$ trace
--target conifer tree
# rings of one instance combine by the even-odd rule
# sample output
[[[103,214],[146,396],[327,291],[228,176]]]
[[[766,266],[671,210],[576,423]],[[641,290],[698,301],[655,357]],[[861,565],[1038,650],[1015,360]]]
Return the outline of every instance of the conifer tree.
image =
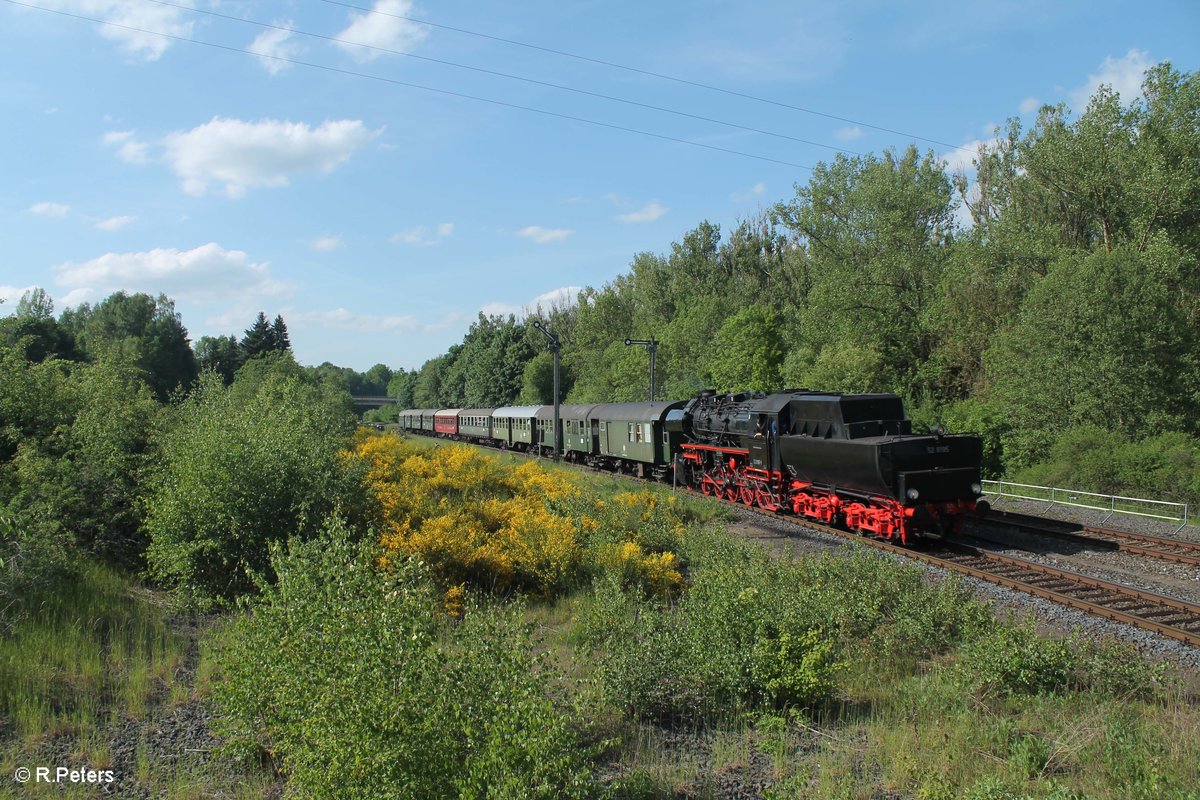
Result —
[[[265,317],[265,313],[260,311],[253,325],[245,331],[245,335],[239,344],[246,361],[256,356],[274,349],[274,339],[272,330]]]
[[[274,320],[271,326],[271,332],[273,341],[274,349],[283,351],[287,351],[291,349],[290,340],[286,325],[281,315],[277,315]]]

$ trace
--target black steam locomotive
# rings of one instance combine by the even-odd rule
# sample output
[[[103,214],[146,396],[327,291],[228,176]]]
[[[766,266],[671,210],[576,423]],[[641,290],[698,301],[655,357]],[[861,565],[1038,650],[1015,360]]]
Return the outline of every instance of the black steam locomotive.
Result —
[[[849,395],[789,389],[775,394],[706,392],[667,414],[666,429],[680,436],[676,461],[677,479],[706,493],[772,510],[785,509],[826,523],[838,521],[852,529],[905,543],[919,532],[951,532],[961,528],[963,514],[974,510],[981,490],[981,439],[970,435],[946,435],[941,429],[926,435],[913,435],[900,398],[892,394]]]

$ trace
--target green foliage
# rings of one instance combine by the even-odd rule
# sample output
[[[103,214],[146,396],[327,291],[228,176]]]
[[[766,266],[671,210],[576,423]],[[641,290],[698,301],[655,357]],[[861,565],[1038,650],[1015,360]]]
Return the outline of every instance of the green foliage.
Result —
[[[811,387],[823,391],[836,391],[855,393],[879,391],[889,386],[880,354],[870,346],[860,346],[846,342],[834,342],[822,348],[814,358],[812,349],[798,348],[792,351],[785,360],[783,371],[783,381],[788,387],[801,388]]]
[[[94,360],[104,357],[128,359],[142,370],[143,378],[160,401],[166,401],[176,390],[188,388],[197,376],[196,362],[188,341],[188,335],[172,300],[163,294],[155,298],[141,293],[130,295],[117,291],[93,308],[86,304],[73,311],[64,312],[61,322],[68,330],[72,331],[88,357]]]
[[[381,551],[368,542],[355,545],[343,523],[334,519],[315,541],[277,549],[271,558],[278,583],[262,585],[262,596],[226,637],[222,661],[226,679],[216,687],[217,700],[225,714],[225,732],[237,744],[262,746],[288,777],[289,790],[297,796],[319,798],[429,797],[553,798],[586,796],[592,786],[586,757],[571,731],[569,718],[547,697],[548,677],[543,660],[533,655],[529,629],[518,623],[515,610],[473,608],[460,626],[441,613],[431,578],[417,561],[396,560],[387,571],[378,567]]]
[[[933,339],[925,323],[947,259],[952,231],[951,184],[939,161],[931,153],[921,156],[914,146],[901,155],[886,151],[882,156],[847,157],[840,154],[832,164],[818,164],[808,185],[798,187],[794,202],[776,204],[775,214],[805,242],[814,279],[806,303],[801,309],[810,344],[818,351],[832,344],[874,349],[880,357],[880,368],[906,395],[912,390],[929,391],[917,383],[919,368],[932,354]]]
[[[23,294],[17,306],[15,314],[0,319],[0,345],[13,346],[23,359],[34,362],[40,362],[50,358],[77,359],[79,355],[74,336],[53,318],[53,300],[40,288],[36,288]]]
[[[548,405],[553,403],[554,376],[553,371],[553,354],[547,350],[536,354],[528,361],[523,371],[521,392],[516,399],[517,403],[524,405]],[[560,402],[565,401],[574,384],[574,377],[571,369],[564,363],[560,363],[559,375],[560,385]]]
[[[386,388],[386,395],[396,399],[396,404],[400,409],[410,408],[414,406],[413,393],[416,373],[400,369],[394,373]]]
[[[754,643],[751,671],[754,682],[761,686],[765,698],[772,707],[806,706],[821,698],[830,696],[836,687],[829,666],[834,645],[831,641],[823,640],[819,630],[811,629],[797,637],[788,631],[780,632],[776,638],[761,638]]]
[[[999,625],[969,644],[956,668],[960,684],[977,695],[985,697],[1005,697],[1013,695],[1050,695],[1081,691],[1089,691],[1126,698],[1154,699],[1162,692],[1165,667],[1147,664],[1129,645],[1101,644],[1071,639],[1063,640],[1039,636],[1031,617],[1023,625]]]
[[[268,570],[268,542],[312,534],[330,511],[342,502],[350,511],[360,504],[355,478],[344,469],[340,452],[354,426],[353,412],[344,390],[305,382],[287,353],[274,359],[252,359],[239,373],[233,387],[225,388],[215,379],[202,380],[196,391],[178,410],[162,440],[163,464],[153,481],[146,503],[146,528],[152,539],[147,553],[151,574],[203,602],[228,599],[251,588],[248,572]]]
[[[144,474],[154,461],[151,440],[161,410],[140,377],[142,372],[126,360],[106,357],[93,364],[75,364],[53,360],[37,363],[26,361],[16,350],[0,347],[0,369],[6,377],[0,384],[0,509],[7,508],[29,547],[48,553],[75,544],[90,553],[137,567],[145,543],[140,532],[138,506]]]
[[[780,332],[780,320],[773,310],[750,304],[729,318],[716,333],[715,351],[709,367],[717,391],[743,391],[748,390],[773,391],[781,388],[780,367],[783,361],[783,344]]]
[[[197,366],[200,371],[210,370],[220,376],[225,385],[231,384],[237,371],[244,362],[244,357],[236,338],[232,336],[203,336],[196,343],[194,349]]]
[[[241,352],[243,362],[248,361],[256,356],[275,350],[275,343],[273,334],[264,312],[260,311],[250,328],[246,329],[242,338],[239,342],[239,348]]]
[[[1136,440],[1096,427],[1084,427],[1065,430],[1046,453],[1045,458],[1016,474],[1015,479],[1023,482],[1127,496],[1200,504],[1200,440],[1182,433],[1168,433]]]

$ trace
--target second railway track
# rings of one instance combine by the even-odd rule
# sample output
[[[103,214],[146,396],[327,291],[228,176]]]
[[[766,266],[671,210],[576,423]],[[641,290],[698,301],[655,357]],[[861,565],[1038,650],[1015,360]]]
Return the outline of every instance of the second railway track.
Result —
[[[987,517],[981,518],[976,524],[1013,528],[1023,532],[1078,544],[1091,549],[1127,553],[1169,562],[1200,567],[1200,544],[1168,537],[1134,533],[1095,526],[1075,524],[1006,511],[994,511]]]
[[[834,535],[948,570],[1029,594],[1110,620],[1138,627],[1195,647],[1200,647],[1200,605],[1153,592],[1102,580],[1078,573],[980,549],[959,543],[944,543],[935,550],[923,550],[899,546],[798,518],[747,508],[750,513],[786,522],[795,526]]]

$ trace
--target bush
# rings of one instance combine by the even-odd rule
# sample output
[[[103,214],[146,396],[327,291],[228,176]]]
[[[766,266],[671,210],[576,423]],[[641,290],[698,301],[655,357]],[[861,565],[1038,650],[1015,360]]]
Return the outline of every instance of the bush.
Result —
[[[202,605],[229,599],[252,588],[248,572],[269,572],[268,542],[315,533],[325,516],[340,504],[349,509],[360,505],[354,472],[346,470],[341,451],[355,423],[341,396],[289,374],[262,375],[251,391],[237,382],[227,390],[215,376],[207,376],[179,412],[162,442],[163,466],[155,477],[146,505],[146,527],[152,539],[146,554],[152,576],[176,586]]]
[[[517,611],[477,607],[458,625],[440,611],[438,594],[426,568],[415,560],[391,558],[381,567],[384,552],[372,541],[354,544],[344,524],[333,519],[318,539],[276,550],[272,558],[278,585],[262,585],[262,596],[227,636],[221,658],[225,674],[215,693],[225,715],[224,730],[236,747],[264,747],[289,779],[289,789],[298,796],[320,798],[428,797],[527,798],[581,797],[591,788],[586,754],[577,746],[568,717],[548,699],[545,663],[531,654],[530,630],[517,622]]]
[[[554,512],[552,503],[579,492],[575,483],[530,461],[514,468],[470,446],[456,445],[420,451],[396,436],[364,433],[355,440],[352,459],[362,469],[376,503],[376,519],[382,531],[382,543],[388,554],[415,556],[427,564],[442,587],[464,584],[491,591],[525,590],[542,596],[570,586],[580,564],[579,521]]]
[[[622,587],[614,573],[596,581],[592,602],[581,613],[581,637],[597,658],[599,678],[610,700],[641,718],[662,721],[692,721],[720,718],[732,710],[814,704],[832,693],[838,667],[836,642],[787,611],[762,590],[769,583],[750,571],[731,566],[700,570],[675,606],[664,607],[642,599],[641,594]]]
[[[596,580],[592,599],[580,613],[580,638],[595,654],[602,684],[612,702],[642,718],[662,720],[718,719],[731,711],[814,705],[833,695],[843,656],[851,655],[867,669],[907,667],[917,660],[942,654],[978,637],[994,625],[990,612],[954,580],[928,587],[920,569],[861,551],[794,561],[777,560],[724,532],[690,531],[680,544],[691,567],[691,584],[672,607],[646,600],[614,571]]]
[[[1097,643],[1072,639],[1063,640],[1040,636],[1031,617],[1020,625],[999,625],[967,646],[956,667],[960,684],[981,697],[1003,697],[1013,695],[1058,695],[1079,691],[1092,691],[1102,695],[1150,699],[1160,694],[1164,679],[1164,667],[1149,664],[1130,646],[1113,643]]]

